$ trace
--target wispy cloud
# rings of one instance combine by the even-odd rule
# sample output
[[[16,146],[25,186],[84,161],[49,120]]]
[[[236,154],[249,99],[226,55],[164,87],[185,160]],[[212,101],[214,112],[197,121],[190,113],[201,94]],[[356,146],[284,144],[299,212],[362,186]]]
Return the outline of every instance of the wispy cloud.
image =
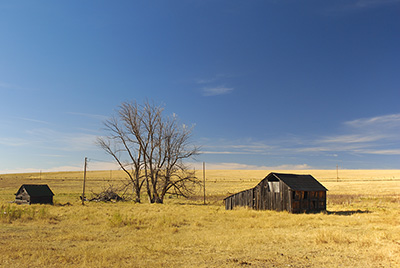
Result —
[[[36,169],[38,168],[30,168],[6,169],[0,169],[0,174],[26,173],[52,172],[71,171],[82,171],[83,169],[83,162],[77,162],[70,165],[63,165],[57,166],[50,168]],[[118,170],[121,168],[114,162],[101,162],[91,161],[90,158],[87,167],[87,169],[91,171],[98,170]]]
[[[240,154],[238,155],[243,154],[250,154],[246,152],[240,152],[224,151],[202,151],[199,153],[204,154],[225,154],[227,155]]]
[[[361,150],[355,150],[356,152],[365,154],[369,154],[386,155],[400,155],[400,149],[381,149],[383,150],[375,149],[363,149]]]
[[[46,124],[46,125],[50,124],[49,122],[41,120],[29,118],[21,117],[12,117],[15,119],[26,121],[35,123]]]
[[[322,139],[318,141],[321,143],[343,143],[347,144],[354,143],[363,143],[377,141],[385,137],[384,135],[369,135],[353,134],[351,135],[344,135],[334,136],[322,138]]]
[[[219,95],[228,94],[232,92],[233,90],[233,88],[226,87],[224,86],[220,86],[216,87],[209,87],[203,88],[203,96],[215,96]]]
[[[221,73],[208,78],[199,78],[195,79],[195,82],[198,84],[208,84],[217,83],[221,83],[221,81],[225,81],[234,77],[233,75]]]
[[[366,142],[390,141],[400,143],[400,114],[390,114],[386,115],[368,118],[364,118],[345,122],[345,125],[349,127],[352,132],[356,133],[355,136],[359,140]]]
[[[201,153],[206,154],[214,154],[237,155],[248,155],[267,154],[274,150],[276,146],[272,146],[268,144],[261,142],[257,142],[249,140],[234,140],[230,141],[226,140],[219,140],[216,142],[206,142],[206,144],[202,146],[203,150],[202,149]]]
[[[270,161],[276,162],[276,159],[282,159],[278,161],[301,161],[310,157],[317,157],[329,159],[337,159],[344,155],[352,155],[352,157],[363,155],[400,155],[400,114],[392,114],[376,117],[364,118],[343,122],[344,128],[340,134],[336,135],[323,136],[310,138],[306,136],[291,137],[278,137],[274,139],[269,139],[268,142],[250,140],[222,140],[211,142],[206,140],[202,153],[216,157],[219,155],[223,158],[236,161],[240,158],[245,160],[250,159],[253,161]]]
[[[100,120],[103,121],[109,118],[108,117],[108,116],[96,114],[85,113],[73,112],[67,112],[67,114],[74,115],[82,117],[86,117],[92,119]]]
[[[0,145],[12,147],[16,147],[25,146],[31,143],[29,142],[31,141],[21,138],[3,137],[0,137]]]
[[[314,143],[315,147],[311,146],[307,150],[334,151],[343,151],[368,154],[392,155],[396,154],[400,154],[400,114],[390,114],[388,115],[378,116],[376,117],[364,118],[348,121],[343,124],[346,128],[347,134],[332,136],[322,137]]]
[[[207,163],[207,166],[206,164],[208,170],[301,170],[312,169],[312,167],[306,164],[290,165],[264,166],[266,165],[255,165],[247,164],[232,162],[222,162],[220,163]],[[203,169],[202,168],[202,164],[200,163],[189,163],[189,167],[190,166],[199,170]]]
[[[233,87],[226,86],[226,84],[230,84],[227,81],[233,77],[232,75],[223,74],[219,74],[209,78],[196,79],[195,82],[196,84],[201,86],[202,88],[201,89],[202,95],[207,97],[211,96],[215,96],[227,94],[232,93],[234,89]]]
[[[196,79],[196,83],[199,84],[209,84],[214,82],[218,79],[214,78],[209,78],[211,79]]]
[[[391,114],[389,115],[379,116],[375,117],[358,119],[350,121],[345,122],[346,125],[356,128],[371,128],[375,129],[380,128],[400,128],[400,114]]]
[[[89,150],[93,150],[98,147],[96,147],[95,142],[98,135],[89,134],[85,133],[75,132],[67,133],[58,131],[48,128],[38,128],[25,131],[23,137],[0,137],[0,145],[7,147],[21,147],[23,146],[31,148],[38,148],[45,153],[47,149],[48,150],[55,150],[67,152],[80,152]]]
[[[71,171],[82,171],[82,162],[81,164],[73,165],[56,166],[56,167],[44,169],[30,168],[9,169],[6,169],[0,170],[0,174],[4,174],[23,173],[31,173],[48,172],[52,172]],[[94,170],[98,170],[96,169],[91,169]]]

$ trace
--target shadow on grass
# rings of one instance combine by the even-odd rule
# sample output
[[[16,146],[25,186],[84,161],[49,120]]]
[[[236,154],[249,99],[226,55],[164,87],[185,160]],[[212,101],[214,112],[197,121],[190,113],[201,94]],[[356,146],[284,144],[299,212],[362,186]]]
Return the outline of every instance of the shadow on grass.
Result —
[[[333,215],[348,216],[355,214],[362,214],[371,213],[370,211],[366,210],[350,210],[348,211],[327,211],[328,216],[329,215]]]

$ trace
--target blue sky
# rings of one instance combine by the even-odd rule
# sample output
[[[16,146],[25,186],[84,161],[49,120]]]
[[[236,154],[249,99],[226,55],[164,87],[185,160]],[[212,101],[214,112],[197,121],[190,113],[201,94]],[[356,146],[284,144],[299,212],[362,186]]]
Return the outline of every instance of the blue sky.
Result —
[[[0,173],[82,169],[84,156],[90,158],[89,169],[110,169],[109,157],[94,144],[96,137],[103,135],[102,123],[124,101],[142,101],[149,99],[164,105],[166,114],[176,113],[184,124],[195,125],[193,143],[201,146],[202,154],[190,162],[199,164],[204,160],[209,168],[256,169],[335,169],[336,165],[348,169],[400,169],[400,0],[273,1],[205,0],[146,1],[0,1]]]

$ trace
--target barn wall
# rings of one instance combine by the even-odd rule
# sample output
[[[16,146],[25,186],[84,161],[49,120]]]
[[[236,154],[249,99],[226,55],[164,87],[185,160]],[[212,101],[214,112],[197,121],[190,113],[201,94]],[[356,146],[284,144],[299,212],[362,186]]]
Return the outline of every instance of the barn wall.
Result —
[[[290,206],[289,197],[289,190],[286,184],[285,184],[280,181],[276,183],[279,183],[279,187],[274,186],[271,190],[271,185],[265,180],[257,185],[254,189],[254,209],[261,210],[275,210],[280,211],[289,210]]]
[[[239,206],[253,208],[253,189],[248,189],[250,190],[246,190],[233,195],[225,199],[225,208],[228,210],[230,210],[237,206]]]
[[[295,213],[310,212],[316,212],[325,211],[326,209],[326,192],[324,191],[290,191],[291,193],[291,205],[292,207],[291,212]]]
[[[228,210],[232,209],[237,206],[247,207],[252,208],[258,210],[276,210],[278,211],[289,210],[290,206],[289,197],[289,190],[286,184],[279,181],[272,189],[274,191],[271,191],[271,184],[268,184],[268,181],[264,180],[258,184],[255,188],[240,192],[236,194],[230,196],[225,199],[225,208]]]
[[[225,209],[230,210],[238,206],[252,208],[258,210],[265,210],[288,211],[293,213],[314,212],[326,211],[326,191],[293,191],[283,182],[279,181],[279,187],[271,186],[266,180],[262,180],[257,186],[252,189],[246,190],[230,196],[225,199]]]

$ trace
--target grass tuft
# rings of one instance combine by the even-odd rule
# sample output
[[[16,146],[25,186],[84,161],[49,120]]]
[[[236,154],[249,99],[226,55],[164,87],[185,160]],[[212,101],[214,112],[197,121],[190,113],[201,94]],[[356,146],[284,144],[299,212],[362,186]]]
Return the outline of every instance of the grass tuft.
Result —
[[[332,244],[330,243],[339,244],[349,244],[353,242],[351,238],[343,232],[340,230],[329,230],[323,229],[325,230],[321,230],[316,234],[315,241],[318,244]]]
[[[44,206],[38,207],[31,206],[27,207],[21,207],[14,205],[2,205],[0,208],[0,218],[1,222],[10,223],[16,221],[20,221],[25,222],[23,221],[42,220],[56,220],[56,218],[50,214],[48,208]]]

